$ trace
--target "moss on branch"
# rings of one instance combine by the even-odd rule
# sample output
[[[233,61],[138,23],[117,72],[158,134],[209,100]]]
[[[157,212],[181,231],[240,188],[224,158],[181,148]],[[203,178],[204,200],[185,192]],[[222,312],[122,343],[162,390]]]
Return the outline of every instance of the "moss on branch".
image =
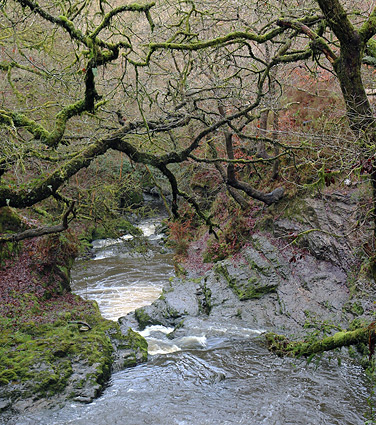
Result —
[[[302,32],[308,36],[312,40],[311,45],[311,51],[318,50],[323,52],[329,61],[332,65],[337,58],[337,57],[328,45],[325,39],[317,34],[312,29],[305,25],[301,22],[282,19],[277,21],[277,25],[284,27],[289,27]]]
[[[155,6],[155,1],[150,3],[144,4],[133,3],[125,5],[120,6],[112,9],[106,14],[104,16],[102,21],[97,27],[90,35],[90,38],[95,39],[103,29],[105,29],[110,23],[113,17],[121,13],[126,12],[144,12],[149,15],[147,15],[148,21],[149,19],[148,17],[150,14],[150,9]]]
[[[265,336],[267,344],[269,350],[273,352],[279,356],[308,357],[315,354],[333,350],[337,348],[346,347],[359,344],[361,343],[366,344],[375,338],[375,330],[373,326],[364,327],[351,331],[344,331],[338,332],[331,336],[311,342],[290,341],[287,337],[273,333],[267,333]]]
[[[62,139],[63,138],[68,120],[74,116],[78,115],[85,110],[85,101],[80,101],[67,106],[56,115],[55,128],[50,132],[35,121],[20,113],[9,111],[0,110],[0,124],[9,125],[16,128],[23,128],[31,134],[32,134],[35,139],[41,141],[49,147],[57,147]]]
[[[376,8],[374,8],[368,18],[363,24],[360,30],[359,31],[361,37],[364,43],[371,41],[370,39],[376,34]],[[374,39],[372,43],[375,43]]]

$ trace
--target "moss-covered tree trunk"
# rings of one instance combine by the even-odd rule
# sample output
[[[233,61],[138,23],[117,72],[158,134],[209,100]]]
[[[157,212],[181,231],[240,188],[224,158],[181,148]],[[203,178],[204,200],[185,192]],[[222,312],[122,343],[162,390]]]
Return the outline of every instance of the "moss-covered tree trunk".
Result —
[[[374,225],[374,238],[376,235],[376,167],[374,155],[376,150],[374,149],[376,138],[376,121],[362,81],[361,68],[365,50],[370,39],[376,32],[376,9],[373,10],[369,17],[358,30],[355,28],[350,21],[344,8],[339,0],[317,0],[329,26],[340,42],[340,49],[338,58],[332,61],[334,71],[338,78],[345,103],[350,126],[355,135],[359,138],[361,152],[363,153],[363,161],[372,157],[372,170],[370,173],[373,192],[373,202],[372,213]]]
[[[346,106],[350,125],[353,131],[358,134],[362,134],[371,132],[373,134],[376,128],[372,110],[363,83],[361,73],[361,68],[365,49],[369,40],[375,33],[376,28],[375,11],[373,11],[368,20],[364,23],[360,29],[356,29],[352,24],[349,19],[346,11],[339,0],[317,0],[318,3],[326,19],[327,24],[338,38],[340,45],[339,55],[332,53],[332,61],[333,68],[338,78],[341,89]]]
[[[373,354],[373,349],[376,337],[375,328],[373,324],[368,327],[364,327],[351,331],[338,332],[332,336],[328,337],[312,342],[302,342],[290,341],[287,337],[273,333],[266,334],[266,339],[269,350],[280,356],[290,355],[296,357],[308,357],[315,354],[333,350],[338,348],[361,344],[369,344],[370,350],[370,354]]]

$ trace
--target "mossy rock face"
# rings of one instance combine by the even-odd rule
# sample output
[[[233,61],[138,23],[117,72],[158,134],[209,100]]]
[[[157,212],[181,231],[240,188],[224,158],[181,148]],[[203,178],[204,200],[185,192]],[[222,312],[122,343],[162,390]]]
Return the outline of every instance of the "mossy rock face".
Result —
[[[224,277],[230,286],[242,302],[243,301],[253,299],[258,299],[269,293],[276,292],[277,286],[278,288],[278,283],[273,283],[273,281],[266,281],[262,279],[255,273],[255,276],[248,277],[247,280],[239,275],[232,275],[230,274],[226,265],[220,264],[216,269],[216,273]]]
[[[357,300],[350,300],[349,302],[344,305],[344,310],[353,314],[355,317],[363,315],[364,311],[365,311],[362,305],[361,301]]]
[[[113,349],[109,338],[105,331],[115,325],[98,317],[88,317],[92,324],[92,329],[88,332],[80,332],[77,325],[62,321],[58,325],[52,324],[37,325],[31,323],[18,331],[16,335],[10,333],[2,338],[2,346],[0,350],[0,357],[4,370],[1,374],[3,384],[8,386],[4,389],[10,398],[27,396],[32,393],[35,398],[48,397],[62,392],[68,384],[75,370],[75,363],[84,361],[91,368],[95,363],[97,366],[96,382],[104,381],[108,378],[112,360]]]
[[[135,310],[135,317],[139,325],[139,327],[142,331],[144,329],[149,325],[155,324],[151,318],[146,312],[144,308],[139,308]]]
[[[212,299],[211,301],[212,292],[210,288],[209,288],[207,284],[207,280],[204,278],[201,283],[200,288],[200,290],[196,293],[199,303],[199,308],[200,312],[210,315],[210,314],[212,307]]]
[[[128,367],[147,360],[147,343],[141,336],[130,330],[125,336],[121,331],[118,323],[102,318],[97,303],[86,301],[70,293],[69,280],[75,245],[69,246],[70,238],[61,234],[36,244],[26,241],[17,259],[13,259],[14,269],[9,266],[5,272],[12,271],[7,278],[7,303],[0,304],[0,410],[12,409],[12,412],[21,413],[37,401],[43,399],[42,405],[55,405],[68,399],[84,402],[89,402],[99,395],[110,377],[113,364],[119,356],[118,352],[127,352],[128,361],[123,360],[121,367]],[[17,277],[23,272],[23,286]],[[34,266],[36,260],[40,261],[36,270]],[[69,244],[65,250],[64,243]]]
[[[103,319],[97,310],[93,315],[88,315],[84,319],[92,328],[87,331],[82,331],[79,323],[69,321],[69,315],[53,323],[40,325],[31,322],[26,324],[15,333],[2,333],[0,340],[0,390],[4,397],[14,402],[30,398],[34,400],[44,398],[58,401],[64,399],[71,398],[77,401],[88,402],[99,395],[110,376],[114,360],[122,356],[121,368],[133,366],[139,363],[147,361],[147,342],[143,337],[130,329],[126,335],[122,334],[117,323]]]
[[[215,268],[215,273],[223,278],[227,281],[228,285],[235,293],[241,301],[255,299],[259,299],[268,294],[276,292],[278,287],[283,280],[288,276],[290,272],[285,260],[279,255],[277,248],[272,245],[266,237],[254,233],[251,239],[251,244],[242,251],[242,259],[236,266],[230,259],[217,264]]]
[[[57,271],[61,278],[60,283],[60,293],[63,293],[64,291],[68,291],[70,290],[71,272],[70,274],[71,266],[72,265],[66,266],[60,265],[56,265]]]
[[[2,266],[6,260],[13,258],[18,254],[19,250],[19,245],[18,243],[10,242],[5,242],[7,243],[0,244],[0,266]]]
[[[136,366],[138,364],[146,362],[148,357],[148,346],[147,342],[141,335],[129,328],[127,334],[121,338],[120,343],[117,347],[118,355],[120,359],[120,367],[125,368]]]
[[[278,257],[275,252],[275,248],[264,238],[254,236],[253,241],[253,246],[243,251],[244,259],[243,264],[236,267],[230,262],[226,261],[217,265],[215,269],[217,274],[225,278],[225,279],[241,301],[261,298],[265,295],[276,291],[280,283],[281,279],[286,273],[284,265],[279,262]]]

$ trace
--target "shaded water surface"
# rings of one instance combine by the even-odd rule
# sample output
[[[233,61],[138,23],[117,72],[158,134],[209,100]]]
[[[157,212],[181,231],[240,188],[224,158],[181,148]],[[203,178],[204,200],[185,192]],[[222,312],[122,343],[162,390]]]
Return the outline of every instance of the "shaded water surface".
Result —
[[[364,424],[364,413],[368,411],[367,400],[369,393],[362,369],[346,361],[339,367],[336,362],[321,361],[317,366],[299,360],[281,359],[270,354],[263,346],[259,336],[262,330],[231,328],[230,324],[207,325],[203,321],[200,328],[194,329],[191,336],[172,341],[165,337],[170,329],[153,327],[143,332],[148,340],[151,354],[148,363],[137,367],[114,373],[109,385],[100,398],[88,405],[73,403],[62,408],[23,417],[19,425],[37,424],[52,425],[94,425],[113,424],[136,425],[148,424],[155,425],[254,424],[351,425]],[[174,273],[170,256],[155,254],[145,258],[141,256],[130,258],[119,244],[108,245],[99,243],[94,260],[77,263],[74,275],[74,291],[85,297],[97,300],[105,317],[114,319],[144,304],[149,303],[159,295],[162,285]]]

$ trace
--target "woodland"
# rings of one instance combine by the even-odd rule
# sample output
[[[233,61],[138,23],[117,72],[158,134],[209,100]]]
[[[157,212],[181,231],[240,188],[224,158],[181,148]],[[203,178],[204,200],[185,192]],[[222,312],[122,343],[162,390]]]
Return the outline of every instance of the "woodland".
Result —
[[[169,239],[182,263],[189,243],[205,231],[211,239],[207,256],[216,261],[236,253],[246,241],[243,230],[246,218],[263,215],[272,206],[298,198],[307,193],[336,188],[345,191],[357,184],[362,187],[361,216],[356,232],[361,236],[361,255],[372,271],[375,266],[376,200],[376,126],[374,101],[376,94],[376,7],[372,1],[312,0],[186,0],[133,3],[114,0],[0,0],[0,258],[8,275],[3,274],[2,293],[9,275],[9,259],[24,255],[22,246],[35,253],[40,271],[43,260],[61,259],[60,272],[67,260],[77,254],[83,242],[78,238],[86,231],[94,238],[101,229],[110,233],[119,228],[119,221],[142,204],[142,193],[152,188],[164,201],[169,214]],[[340,333],[314,344],[291,343],[278,336],[269,336],[273,349],[280,354],[308,355],[342,346],[363,343],[368,344],[372,355],[376,339],[373,322],[354,330]],[[8,326],[12,310],[9,295],[3,295],[3,325]],[[13,264],[15,273],[21,273],[20,267]],[[298,242],[300,235],[295,234],[290,237]]]

